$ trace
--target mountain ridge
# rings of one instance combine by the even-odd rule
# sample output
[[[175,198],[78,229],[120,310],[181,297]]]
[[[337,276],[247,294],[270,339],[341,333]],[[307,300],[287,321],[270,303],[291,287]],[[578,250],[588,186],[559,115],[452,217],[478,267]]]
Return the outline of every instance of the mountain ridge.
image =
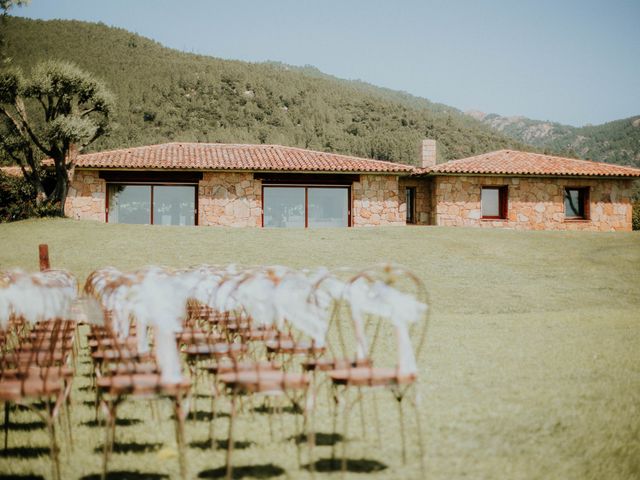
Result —
[[[342,80],[323,73],[313,67],[293,67],[274,63],[254,63],[222,59],[170,49],[155,41],[119,28],[73,20],[33,20],[9,16],[3,26],[7,41],[7,53],[13,64],[27,72],[39,61],[54,59],[70,61],[104,81],[117,97],[112,134],[91,145],[93,150],[178,141],[202,141],[224,143],[272,143],[412,164],[417,164],[420,139],[435,138],[439,144],[438,154],[440,161],[459,158],[502,148],[532,150],[536,149],[498,133],[452,108],[404,93],[378,87],[360,81]]]
[[[552,150],[565,155],[631,166],[640,167],[640,115],[612,121],[597,125],[586,125],[582,127],[576,127],[562,124],[558,122],[535,120],[522,116],[503,116],[494,113],[488,114],[475,110],[463,112],[468,116],[482,122],[489,127],[510,137],[539,148]]]
[[[112,133],[91,147],[95,150],[181,141],[229,143],[273,143],[417,165],[419,143],[424,137],[438,140],[438,161],[461,158],[506,148],[588,158],[584,154],[597,153],[589,159],[636,165],[640,164],[640,145],[630,148],[627,157],[606,147],[570,150],[566,137],[577,129],[550,122],[538,122],[520,117],[517,123],[494,114],[477,119],[455,108],[404,92],[376,86],[361,80],[346,80],[324,73],[312,65],[296,66],[274,61],[257,63],[229,60],[171,49],[153,40],[117,27],[74,20],[34,20],[8,16],[2,27],[6,33],[8,54],[13,64],[27,71],[40,61],[51,58],[70,61],[104,80],[117,97]],[[558,131],[554,141],[536,137],[530,131],[536,124],[538,129]],[[584,138],[601,137],[608,132],[583,132]]]

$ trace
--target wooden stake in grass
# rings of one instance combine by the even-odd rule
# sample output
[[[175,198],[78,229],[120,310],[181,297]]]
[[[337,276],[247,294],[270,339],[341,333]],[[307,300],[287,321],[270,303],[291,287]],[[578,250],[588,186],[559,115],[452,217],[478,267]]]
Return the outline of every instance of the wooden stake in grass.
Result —
[[[39,244],[39,263],[40,271],[50,270],[50,265],[48,248],[48,244]]]

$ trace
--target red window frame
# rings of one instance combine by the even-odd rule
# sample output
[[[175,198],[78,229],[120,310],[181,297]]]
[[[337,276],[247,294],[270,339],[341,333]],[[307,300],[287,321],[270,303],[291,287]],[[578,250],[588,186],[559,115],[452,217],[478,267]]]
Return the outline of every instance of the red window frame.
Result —
[[[482,214],[481,219],[496,220],[503,220],[508,218],[508,186],[505,185],[501,186],[481,186],[481,212],[482,210],[482,190],[498,190],[499,212],[499,216],[486,216]]]
[[[567,186],[564,190],[563,205],[565,220],[568,221],[580,221],[589,220],[590,216],[590,187],[577,187]],[[579,208],[583,214],[580,216],[567,216],[565,205],[567,196],[568,196],[570,191],[578,191],[578,200],[580,204]]]

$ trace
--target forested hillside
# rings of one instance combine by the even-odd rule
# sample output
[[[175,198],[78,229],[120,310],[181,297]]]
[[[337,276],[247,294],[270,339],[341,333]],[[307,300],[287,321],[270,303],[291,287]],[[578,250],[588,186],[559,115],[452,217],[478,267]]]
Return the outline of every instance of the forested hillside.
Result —
[[[572,156],[613,163],[635,166],[640,166],[640,116],[633,117],[610,122],[600,125],[582,127],[578,128],[553,122],[538,121],[523,117],[506,117],[494,114],[486,115],[480,112],[469,112],[469,115],[479,120],[498,131],[520,141],[545,149]]]
[[[177,141],[282,144],[415,164],[420,138],[434,138],[438,140],[440,160],[447,160],[503,148],[529,149],[533,148],[501,134],[454,109],[403,93],[376,87],[363,82],[342,80],[326,75],[311,67],[291,67],[277,63],[252,63],[225,60],[181,52],[166,48],[155,42],[124,30],[78,21],[39,21],[9,17],[4,25],[11,64],[27,71],[37,62],[47,59],[69,60],[104,81],[118,99],[111,134],[92,145],[93,150]]]

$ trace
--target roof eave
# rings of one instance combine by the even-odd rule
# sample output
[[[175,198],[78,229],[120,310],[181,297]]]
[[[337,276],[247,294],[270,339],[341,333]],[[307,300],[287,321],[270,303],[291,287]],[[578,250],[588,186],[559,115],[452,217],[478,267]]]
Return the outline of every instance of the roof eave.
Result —
[[[421,176],[477,176],[500,177],[516,177],[539,178],[558,178],[607,179],[627,180],[640,179],[640,175],[611,175],[589,174],[537,174],[515,173],[492,173],[470,172],[427,172],[416,175]]]
[[[94,166],[76,166],[76,170],[91,170],[98,171],[102,170],[117,171],[191,171],[206,172],[229,173],[253,173],[257,172],[280,173],[317,174],[347,174],[405,176],[411,175],[413,171],[377,171],[355,170],[297,170],[291,169],[287,170],[267,169],[247,169],[199,168],[179,167],[173,168],[141,167],[116,167]]]

